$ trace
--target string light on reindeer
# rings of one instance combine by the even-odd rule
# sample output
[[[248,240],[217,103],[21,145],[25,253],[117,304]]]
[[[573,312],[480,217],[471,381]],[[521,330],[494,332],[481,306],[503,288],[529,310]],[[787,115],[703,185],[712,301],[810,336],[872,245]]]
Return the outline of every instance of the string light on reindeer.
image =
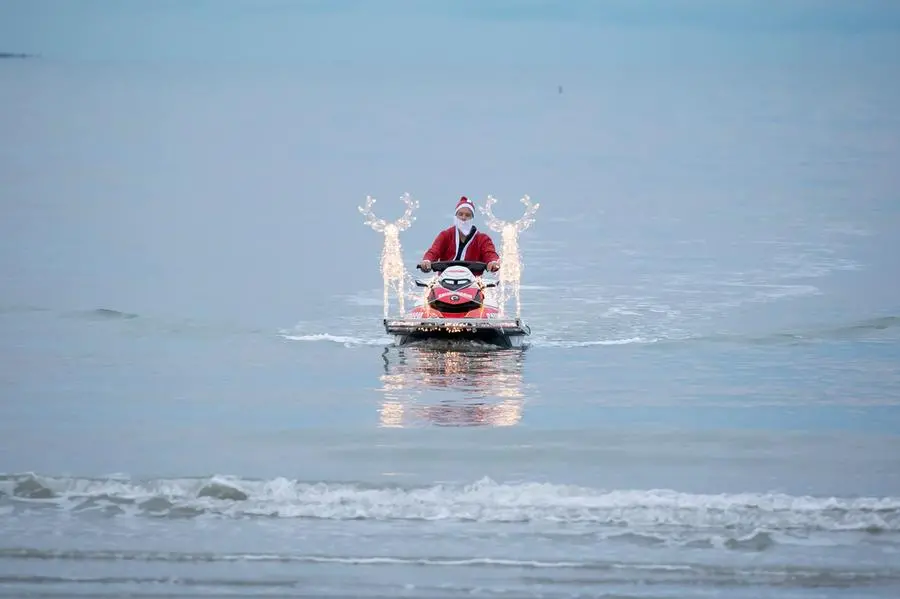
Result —
[[[492,230],[501,234],[502,244],[501,248],[502,266],[499,272],[499,289],[500,293],[499,306],[501,313],[505,314],[505,305],[509,298],[511,292],[515,299],[516,319],[521,316],[520,287],[522,264],[518,242],[518,234],[530,227],[535,221],[535,215],[540,206],[540,203],[533,203],[528,195],[523,196],[520,201],[525,205],[526,209],[524,215],[516,221],[508,222],[497,218],[493,213],[493,206],[497,201],[494,197],[489,195],[485,205],[477,208],[485,215],[487,224]]]
[[[380,264],[383,281],[383,304],[385,317],[389,316],[390,294],[392,289],[396,295],[400,313],[404,313],[404,299],[406,292],[406,282],[407,274],[403,264],[402,249],[399,237],[399,233],[409,228],[415,220],[414,212],[419,206],[419,202],[411,198],[409,193],[404,193],[400,199],[407,205],[402,217],[393,222],[388,222],[375,216],[371,209],[377,200],[371,196],[367,196],[365,204],[357,208],[366,218],[364,222],[377,232],[384,233],[384,242]]]

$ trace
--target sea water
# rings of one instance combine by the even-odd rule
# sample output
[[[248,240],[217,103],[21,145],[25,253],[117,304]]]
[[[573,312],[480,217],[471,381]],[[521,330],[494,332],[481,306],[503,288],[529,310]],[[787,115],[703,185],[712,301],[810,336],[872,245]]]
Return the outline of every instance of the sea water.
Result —
[[[7,596],[598,597],[894,597],[900,590],[900,179],[900,87],[875,65],[791,64],[617,69],[415,70],[270,65],[73,63],[50,59],[0,63],[2,216],[0,230],[0,595]],[[379,218],[399,218],[406,191],[420,203],[416,221],[400,238],[409,273],[464,194],[509,221],[521,217],[523,194],[542,204],[534,224],[520,235],[522,316],[533,332],[528,349],[507,352],[474,345],[395,347],[382,330],[381,235],[364,224],[357,208],[372,193]]]

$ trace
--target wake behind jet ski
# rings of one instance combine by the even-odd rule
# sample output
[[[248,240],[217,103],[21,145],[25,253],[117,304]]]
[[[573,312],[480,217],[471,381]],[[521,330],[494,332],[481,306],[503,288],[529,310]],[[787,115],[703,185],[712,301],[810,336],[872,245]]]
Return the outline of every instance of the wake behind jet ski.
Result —
[[[488,263],[472,261],[455,260],[432,262],[429,267],[437,274],[429,280],[416,279],[416,285],[426,289],[423,302],[401,318],[386,318],[384,322],[386,333],[394,335],[397,345],[432,339],[484,342],[506,348],[522,347],[531,329],[518,318],[511,318],[503,316],[497,304],[487,298],[486,290],[497,286],[497,280],[482,278]]]

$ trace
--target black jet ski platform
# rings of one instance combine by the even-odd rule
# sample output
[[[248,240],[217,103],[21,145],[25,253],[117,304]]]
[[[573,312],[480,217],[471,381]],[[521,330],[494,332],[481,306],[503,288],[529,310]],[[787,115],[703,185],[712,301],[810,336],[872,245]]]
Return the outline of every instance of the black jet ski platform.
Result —
[[[530,327],[517,318],[427,318],[423,319],[409,318],[386,318],[384,322],[386,332],[394,336],[398,345],[431,339],[469,341],[477,341],[507,348],[521,347],[531,332]]]

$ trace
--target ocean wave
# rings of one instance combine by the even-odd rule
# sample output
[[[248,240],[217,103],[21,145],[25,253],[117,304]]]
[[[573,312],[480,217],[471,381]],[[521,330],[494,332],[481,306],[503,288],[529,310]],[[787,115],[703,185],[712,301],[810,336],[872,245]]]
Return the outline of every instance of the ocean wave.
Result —
[[[788,345],[835,341],[860,340],[868,340],[875,341],[884,339],[897,332],[894,330],[900,328],[900,317],[891,315],[868,318],[844,324],[827,325],[772,332],[767,334],[758,335],[736,334],[719,334],[701,335],[690,337],[684,340],[698,342],[708,341],[715,342],[725,342],[752,345],[775,345],[784,344]]]
[[[179,589],[200,587],[228,589],[229,595],[239,590],[243,595],[255,587],[292,596],[321,597],[323,581],[326,588],[336,584],[325,579],[309,594],[303,591],[311,585],[307,570],[296,571],[298,566],[319,567],[323,565],[376,568],[438,568],[489,569],[497,573],[511,569],[516,581],[506,588],[486,587],[483,582],[475,586],[464,579],[450,583],[443,581],[399,584],[389,580],[341,578],[338,588],[343,596],[350,590],[355,596],[384,597],[409,596],[413,589],[418,596],[435,597],[478,595],[487,596],[509,596],[514,588],[524,595],[537,584],[545,591],[555,587],[608,588],[610,584],[627,585],[676,585],[683,590],[687,584],[695,590],[701,585],[721,590],[728,587],[745,588],[749,585],[782,588],[812,589],[865,587],[896,584],[900,578],[896,569],[866,565],[854,567],[816,567],[761,565],[746,567],[692,563],[645,563],[633,561],[563,561],[490,558],[455,559],[451,558],[412,558],[387,556],[357,557],[280,554],[201,554],[166,552],[43,551],[26,549],[8,557],[21,560],[74,560],[78,563],[100,560],[163,562],[201,566],[188,575],[146,575],[119,572],[93,576],[72,571],[54,575],[21,573],[0,575],[0,585],[28,586],[35,590],[41,587],[84,585],[98,588],[127,585],[132,593],[137,585],[152,588],[152,596],[161,596]],[[287,563],[292,569],[277,575],[246,570],[210,576],[202,567],[212,563]],[[642,595],[602,594],[606,597],[636,598]]]
[[[299,518],[333,520],[412,520],[427,521],[583,523],[614,527],[624,530],[653,531],[667,526],[673,529],[731,531],[727,539],[747,545],[746,536],[768,531],[858,531],[871,534],[900,531],[900,497],[828,497],[798,496],[776,493],[696,494],[667,490],[610,490],[537,482],[504,483],[483,479],[471,484],[438,484],[425,486],[371,485],[356,483],[306,482],[284,478],[257,480],[226,476],[141,480],[122,478],[80,478],[44,476],[29,474],[0,475],[0,504],[18,511],[57,509],[75,513],[191,518],[201,515],[234,518]],[[762,537],[749,541],[750,545],[769,542]]]
[[[79,318],[90,320],[130,320],[139,318],[138,314],[107,308],[98,308],[91,310],[83,310],[65,313],[63,315],[68,317]]]
[[[900,571],[882,568],[836,568],[822,569],[810,566],[759,566],[749,570],[733,566],[702,563],[653,563],[619,560],[587,559],[533,559],[484,557],[381,555],[334,555],[279,552],[261,553],[257,552],[159,551],[116,549],[49,549],[30,547],[0,548],[0,559],[34,560],[38,561],[49,560],[114,562],[123,561],[133,562],[197,564],[251,562],[319,565],[328,564],[355,566],[416,566],[530,570],[585,570],[600,573],[627,575],[622,582],[634,581],[627,571],[638,571],[644,575],[651,573],[676,575],[680,578],[685,575],[700,575],[710,578],[739,577],[749,575],[785,580],[794,578],[798,583],[828,580],[850,582],[883,582],[900,580]]]

